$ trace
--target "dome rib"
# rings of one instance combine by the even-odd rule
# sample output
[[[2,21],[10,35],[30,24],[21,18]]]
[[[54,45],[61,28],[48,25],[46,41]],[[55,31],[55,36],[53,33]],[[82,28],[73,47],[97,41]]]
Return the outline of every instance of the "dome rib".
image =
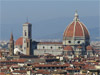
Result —
[[[75,22],[74,26],[73,37],[75,37],[75,31],[76,21],[73,22]]]
[[[81,27],[83,32],[83,36],[85,36],[85,33],[81,23],[80,21],[79,23]]]
[[[73,22],[71,22],[65,30],[63,36],[67,36],[67,34],[66,34],[71,24],[72,26]]]
[[[90,36],[89,31],[88,31],[86,26],[82,23],[81,23],[84,29],[84,31],[85,35],[83,35],[87,37],[86,38],[90,39]]]

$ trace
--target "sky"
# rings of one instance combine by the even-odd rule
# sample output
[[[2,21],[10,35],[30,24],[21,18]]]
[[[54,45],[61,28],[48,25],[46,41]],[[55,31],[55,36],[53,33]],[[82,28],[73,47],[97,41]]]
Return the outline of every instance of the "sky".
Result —
[[[58,36],[58,39],[62,39],[63,33],[68,24],[72,21],[73,21],[75,11],[77,10],[79,15],[80,20],[85,23],[88,29],[90,29],[92,36],[100,37],[100,33],[99,27],[100,29],[99,18],[99,10],[100,12],[99,3],[100,3],[99,0],[0,0],[0,34],[0,39],[3,40],[9,40],[11,32],[13,32],[15,40],[22,36],[22,24],[24,24],[27,20],[27,16],[29,22],[32,23],[32,38],[35,39],[48,39],[53,38],[57,39]],[[93,33],[92,29],[94,28],[98,28],[99,31],[97,31],[98,36]],[[91,26],[89,25],[90,23],[91,25]]]

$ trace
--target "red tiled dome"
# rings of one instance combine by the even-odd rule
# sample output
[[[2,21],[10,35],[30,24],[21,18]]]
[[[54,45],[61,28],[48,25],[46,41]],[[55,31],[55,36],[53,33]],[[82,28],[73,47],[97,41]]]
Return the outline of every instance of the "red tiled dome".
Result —
[[[23,37],[21,37],[16,40],[15,45],[23,45]]]
[[[92,45],[91,47],[90,45],[86,47],[86,50],[93,50]]]
[[[78,16],[78,14],[75,14],[75,17],[72,23],[68,25],[68,26],[64,32],[64,35],[62,36],[67,37],[84,37],[88,39],[90,38],[89,35],[89,33],[87,29],[83,23],[79,21]]]
[[[81,46],[77,46],[77,48],[81,49],[83,47]]]
[[[64,50],[70,50],[68,51],[72,50],[71,51],[74,49],[70,46],[66,46],[65,45]]]

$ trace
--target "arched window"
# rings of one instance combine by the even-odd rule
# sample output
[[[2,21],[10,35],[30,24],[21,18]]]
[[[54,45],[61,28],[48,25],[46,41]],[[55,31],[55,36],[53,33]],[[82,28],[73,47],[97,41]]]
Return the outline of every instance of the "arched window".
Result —
[[[27,36],[26,31],[25,29],[25,36]]]

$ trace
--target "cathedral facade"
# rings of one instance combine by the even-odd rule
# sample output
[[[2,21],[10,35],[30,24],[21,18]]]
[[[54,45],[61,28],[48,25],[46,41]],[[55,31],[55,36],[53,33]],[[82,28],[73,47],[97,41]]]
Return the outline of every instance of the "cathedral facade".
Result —
[[[79,17],[77,13],[77,11],[74,16],[74,18],[72,22],[68,25],[63,34],[63,41],[61,42],[42,42],[32,41],[32,24],[27,22],[28,23],[23,24],[23,37],[18,38],[15,43],[15,45],[14,54],[18,54],[19,51],[20,54],[29,55],[42,55],[46,54],[59,55],[64,55],[73,56],[71,55],[77,56],[84,55],[82,56],[86,55],[90,55],[89,56],[93,55],[93,49],[90,45],[90,36],[88,30],[85,25],[81,22],[80,23]]]

